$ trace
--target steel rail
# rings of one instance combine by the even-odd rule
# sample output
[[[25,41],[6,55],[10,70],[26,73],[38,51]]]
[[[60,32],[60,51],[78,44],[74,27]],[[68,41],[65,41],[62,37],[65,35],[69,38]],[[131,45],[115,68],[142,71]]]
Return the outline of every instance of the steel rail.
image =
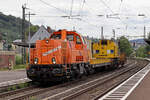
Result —
[[[112,75],[112,76],[100,81],[101,82],[98,82],[92,85],[88,85],[90,86],[84,88],[80,90],[75,92],[75,93],[68,95],[65,97],[61,98],[61,100],[69,100],[76,97],[81,95],[93,89],[94,88],[98,87],[99,86],[107,83],[110,82],[116,78],[119,77],[124,74],[127,73],[132,70],[136,70],[140,68],[136,67],[134,67],[134,64],[133,67],[126,69],[120,72],[115,74],[116,75]],[[110,87],[105,91],[101,94],[94,98],[93,100],[95,100],[99,97],[103,95],[115,87],[119,84],[126,80],[127,78],[127,77],[121,81],[117,84],[113,85],[115,86]]]
[[[73,97],[80,95],[85,92],[91,89],[96,87],[97,86],[102,84],[109,80],[111,80],[111,79],[120,75],[132,69],[133,68],[128,68],[130,69],[126,69],[120,72],[116,73],[116,72],[112,74],[108,75],[105,77],[97,79],[93,81],[91,81],[85,84],[81,85],[78,86],[67,90],[57,94],[44,99],[42,100],[45,100],[58,99],[58,98],[63,100],[63,99],[66,100],[67,98],[67,100],[72,98]],[[66,95],[68,96],[64,97]],[[62,96],[63,96],[63,98],[61,98]],[[134,63],[133,65],[135,65]]]

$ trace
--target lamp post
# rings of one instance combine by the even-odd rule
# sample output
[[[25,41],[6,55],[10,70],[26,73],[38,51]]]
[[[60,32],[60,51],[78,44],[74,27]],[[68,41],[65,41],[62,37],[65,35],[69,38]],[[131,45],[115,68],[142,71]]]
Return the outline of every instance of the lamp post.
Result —
[[[144,33],[143,31],[144,35],[144,40],[146,37],[146,28],[144,24]],[[146,17],[145,14],[138,14],[138,16],[142,16],[143,17],[143,21],[144,21],[144,17]]]
[[[30,51],[31,45],[30,41],[31,37],[30,30],[30,16],[33,15],[37,15],[35,14],[31,14],[30,12],[27,14],[25,14],[29,16],[29,32],[28,37],[29,43],[28,41],[29,45],[29,50],[28,48],[29,56],[29,65],[30,63]]]
[[[115,34],[116,36],[115,32],[115,29],[112,29],[113,35],[114,41],[115,39]]]

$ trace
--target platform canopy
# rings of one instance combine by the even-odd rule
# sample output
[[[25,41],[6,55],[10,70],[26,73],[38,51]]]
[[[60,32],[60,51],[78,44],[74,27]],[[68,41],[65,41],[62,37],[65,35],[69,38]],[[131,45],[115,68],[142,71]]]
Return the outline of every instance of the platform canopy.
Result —
[[[144,41],[150,45],[150,39],[144,39]]]

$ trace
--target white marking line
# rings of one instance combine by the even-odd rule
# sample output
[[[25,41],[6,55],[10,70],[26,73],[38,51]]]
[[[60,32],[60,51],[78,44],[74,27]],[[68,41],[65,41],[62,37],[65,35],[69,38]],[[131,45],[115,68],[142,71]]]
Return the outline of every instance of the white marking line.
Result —
[[[60,47],[62,46],[59,46],[55,48],[48,51],[44,53],[43,52],[43,56],[47,56],[47,55],[52,53],[62,48]]]
[[[121,99],[118,100],[125,100],[131,93],[139,84],[144,78],[148,73],[150,70],[150,62],[147,66],[132,76],[124,82],[114,89],[99,99],[100,100],[107,99],[107,97],[110,97],[108,96],[114,93],[118,91],[116,90],[121,90],[118,88],[121,88],[124,84],[129,83],[127,82],[134,78],[134,76],[138,75],[138,74],[142,74],[144,76],[139,75],[140,76],[142,77],[137,81],[135,85],[129,89],[130,90],[126,92],[124,96],[123,95]],[[143,73],[144,72],[146,73]]]
[[[14,84],[21,81],[24,82],[22,81],[30,80],[28,78],[25,78],[21,79],[14,80],[3,82],[0,83],[0,87],[4,85],[10,84],[8,85]]]
[[[61,92],[57,94],[51,96],[44,99],[42,100],[49,100],[59,95],[62,95],[63,93],[71,91],[85,85],[89,84],[98,80],[102,79],[101,77],[100,79],[96,79],[87,83],[79,85],[79,86],[69,89],[63,92]],[[131,66],[137,63],[136,61],[135,63],[134,63],[131,65],[129,66]],[[110,76],[110,74],[109,74],[105,76],[106,77]],[[105,77],[103,77],[103,78],[104,78]]]

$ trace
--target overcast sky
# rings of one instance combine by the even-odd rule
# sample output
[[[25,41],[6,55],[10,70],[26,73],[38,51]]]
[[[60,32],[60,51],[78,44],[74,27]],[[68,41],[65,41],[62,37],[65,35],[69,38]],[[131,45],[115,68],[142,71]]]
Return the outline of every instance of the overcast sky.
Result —
[[[100,38],[101,26],[105,27],[104,28],[104,35],[107,39],[108,38],[112,37],[112,29],[116,29],[116,36],[128,35],[133,36],[142,36],[143,34],[143,30],[144,24],[147,28],[147,32],[149,32],[150,30],[150,0],[1,0],[0,3],[0,12],[4,12],[3,13],[8,15],[10,14],[19,17],[23,16],[22,15],[22,5],[25,3],[27,8],[30,8],[30,10],[26,10],[26,13],[30,12],[35,14],[37,14],[31,17],[31,22],[34,24],[49,26],[53,28],[58,30],[61,29],[65,29],[72,30],[74,26],[75,28],[78,32],[79,32],[84,35],[87,35]],[[70,16],[70,15],[74,16],[75,15],[81,15],[76,17],[72,17],[71,19],[67,18],[59,17],[62,16]],[[138,16],[138,14],[143,14],[146,16]],[[112,17],[114,18],[107,18],[107,16]],[[97,15],[104,15],[99,17]],[[28,21],[28,16],[26,18]],[[72,9],[72,14],[71,11],[71,7]],[[114,16],[109,16],[112,15]]]

